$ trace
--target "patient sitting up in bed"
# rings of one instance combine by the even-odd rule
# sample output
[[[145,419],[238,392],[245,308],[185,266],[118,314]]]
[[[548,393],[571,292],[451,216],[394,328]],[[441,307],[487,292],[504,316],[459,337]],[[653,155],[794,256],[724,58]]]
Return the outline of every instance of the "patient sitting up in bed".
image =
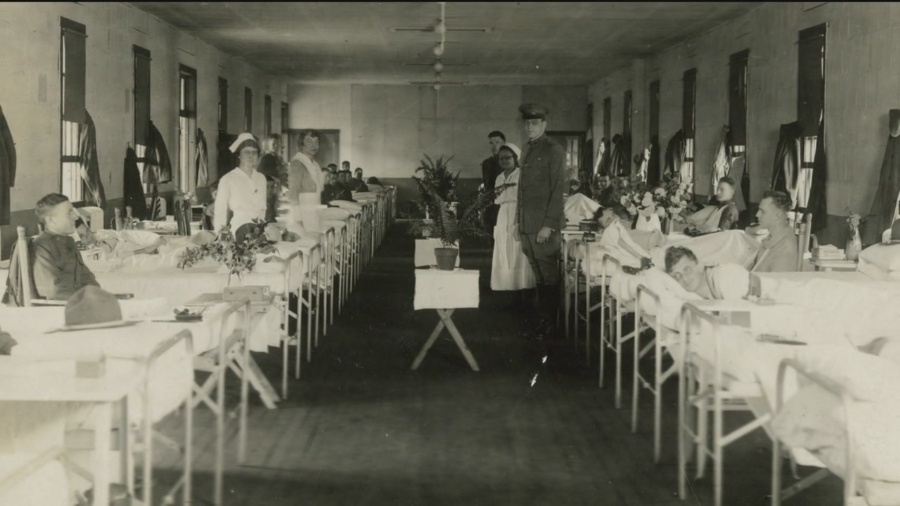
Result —
[[[601,208],[598,212],[598,223],[603,229],[599,242],[600,246],[616,253],[618,258],[628,267],[646,269],[652,265],[650,251],[653,247],[659,247],[666,244],[666,237],[660,232],[655,230],[650,232],[631,230],[625,224],[631,222],[631,217],[625,207],[620,204],[616,204],[611,207]]]
[[[685,231],[685,235],[696,236],[731,229],[737,225],[739,214],[737,207],[733,200],[735,188],[733,179],[726,176],[719,180],[714,201],[709,205],[687,217],[686,221],[688,226]]]
[[[124,230],[120,231],[106,230],[92,231],[80,218],[76,223],[76,231],[84,248],[100,248],[110,258],[123,258],[137,254],[155,254],[160,246],[167,244],[164,238],[152,232],[140,230]]]
[[[769,235],[761,241],[761,246],[758,252],[751,270],[753,272],[790,272],[797,271],[798,243],[788,219],[788,213],[792,204],[791,197],[781,191],[767,191],[760,202],[757,217],[759,221],[759,227],[768,230]],[[754,229],[750,228],[748,232],[752,233]]]
[[[750,286],[750,273],[743,267],[736,264],[724,264],[713,266],[700,265],[696,256],[689,248],[674,246],[667,249],[665,255],[665,271],[687,291],[697,294],[705,299],[734,300],[742,299],[748,294]]]

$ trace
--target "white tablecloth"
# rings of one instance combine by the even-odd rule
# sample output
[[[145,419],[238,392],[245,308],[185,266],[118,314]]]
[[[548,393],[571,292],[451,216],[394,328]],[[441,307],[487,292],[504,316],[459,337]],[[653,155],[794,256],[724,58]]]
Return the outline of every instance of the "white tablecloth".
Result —
[[[462,270],[446,271],[435,269],[419,269],[415,271],[416,276],[414,306],[414,310],[427,309],[477,308],[479,304],[479,270]]]

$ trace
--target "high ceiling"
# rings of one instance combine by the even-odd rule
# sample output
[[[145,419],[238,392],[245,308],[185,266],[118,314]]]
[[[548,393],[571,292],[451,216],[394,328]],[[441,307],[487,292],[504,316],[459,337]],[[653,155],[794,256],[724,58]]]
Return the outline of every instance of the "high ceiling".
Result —
[[[577,3],[537,2],[508,3],[492,2],[468,3],[445,3],[446,40],[441,81],[473,84],[519,85],[588,84],[628,66],[633,59],[647,56],[758,6],[759,2],[728,3],[656,2]],[[232,55],[244,57],[260,69],[293,82],[322,83],[406,84],[412,81],[434,81],[434,47],[441,37],[434,29],[441,12],[439,2],[417,3],[388,2],[352,3],[330,2],[301,3],[257,2],[133,2],[136,7],[150,13]],[[398,28],[420,28],[426,31],[394,30]]]

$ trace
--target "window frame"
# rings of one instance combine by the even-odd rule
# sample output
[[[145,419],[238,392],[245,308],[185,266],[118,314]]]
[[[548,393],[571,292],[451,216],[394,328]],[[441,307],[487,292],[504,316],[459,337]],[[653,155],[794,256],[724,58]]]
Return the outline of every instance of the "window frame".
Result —
[[[179,102],[178,125],[179,166],[178,185],[183,191],[192,191],[195,187],[196,179],[192,178],[195,144],[195,136],[197,116],[197,73],[196,69],[179,63],[178,77],[179,81]]]
[[[660,96],[661,83],[660,78],[650,82],[648,86],[648,99],[649,103],[648,120],[648,133],[651,149],[651,155],[648,165],[648,182],[653,183],[659,182],[661,175],[660,158],[659,154],[660,150],[660,126],[661,94]]]
[[[685,152],[684,165],[682,169],[682,177],[686,171],[689,179],[693,187],[695,176],[694,163],[695,165],[696,123],[696,102],[697,80],[697,68],[695,67],[684,71],[683,76],[682,128],[685,140]]]
[[[815,154],[818,141],[818,130],[819,122],[825,122],[825,72],[827,41],[827,23],[823,23],[798,31],[797,118],[801,131],[800,153],[801,163],[797,181],[797,199],[795,209],[805,211],[809,203],[813,177]],[[817,67],[819,72],[815,75],[807,74],[804,69]],[[804,59],[813,58],[810,62]]]
[[[272,131],[272,97],[268,94],[264,94],[264,122],[263,135],[267,140]]]
[[[244,87],[244,127],[243,132],[247,132],[252,133],[253,105],[252,101],[253,99],[253,93],[251,87]]]
[[[60,193],[66,195],[74,205],[85,203],[85,196],[88,192],[87,186],[82,176],[82,166],[83,162],[80,152],[80,138],[86,119],[86,46],[86,26],[65,17],[60,17],[60,50],[58,64],[60,79],[60,159],[58,186]],[[80,41],[81,47],[80,55],[84,58],[82,59],[79,71],[74,72],[74,78],[83,80],[79,90],[70,89],[67,78],[72,72],[67,71],[71,64],[67,58],[67,41]],[[80,92],[81,98],[76,103],[82,110],[81,121],[72,121],[79,118],[67,118],[66,106],[69,101],[69,92]]]
[[[218,130],[222,132],[227,132],[228,128],[228,89],[229,87],[227,79],[220,76],[218,78]]]
[[[137,45],[132,45],[133,67],[133,118],[134,122],[133,139],[136,160],[142,185],[144,186],[145,193],[150,190],[150,184],[144,182],[143,178],[146,150],[146,139],[139,139],[138,132],[142,130],[149,131],[150,113],[152,105],[152,58],[150,50]],[[145,59],[147,63],[147,81],[146,89],[147,97],[139,96],[139,91],[143,91],[144,87],[138,85],[138,70],[140,59]],[[144,118],[139,117],[139,110],[138,103],[147,101],[146,113],[147,113],[146,121],[140,121]],[[141,122],[146,125],[141,127]]]

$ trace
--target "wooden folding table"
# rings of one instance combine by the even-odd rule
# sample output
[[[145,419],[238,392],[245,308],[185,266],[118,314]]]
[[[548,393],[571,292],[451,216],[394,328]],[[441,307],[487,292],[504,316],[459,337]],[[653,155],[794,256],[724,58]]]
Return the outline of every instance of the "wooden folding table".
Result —
[[[479,308],[479,271],[458,269],[451,271],[440,270],[436,269],[416,269],[416,279],[414,305],[414,310],[429,309],[436,309],[440,319],[430,336],[412,364],[411,369],[416,370],[424,359],[429,350],[445,328],[447,329],[473,371],[480,371],[477,362],[465,343],[462,336],[451,318],[454,311],[461,308]]]

